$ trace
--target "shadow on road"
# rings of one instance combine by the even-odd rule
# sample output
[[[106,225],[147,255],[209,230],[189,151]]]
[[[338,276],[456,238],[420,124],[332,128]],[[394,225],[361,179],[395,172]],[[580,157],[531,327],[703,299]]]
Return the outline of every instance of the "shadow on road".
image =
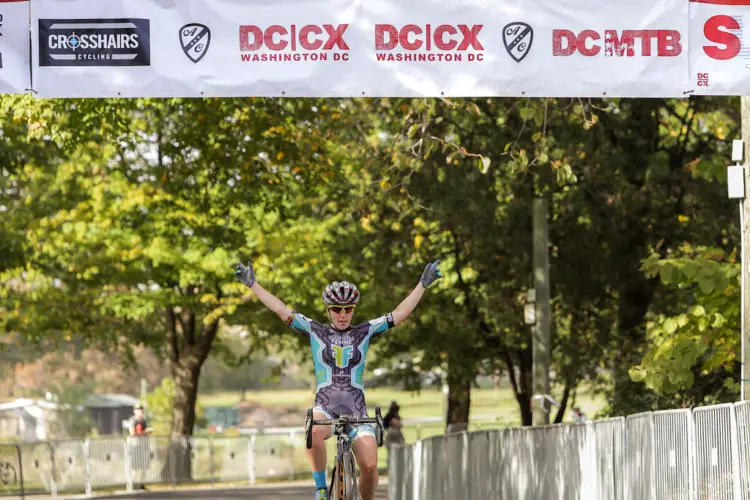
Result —
[[[286,500],[310,500],[313,496],[313,483],[300,485],[276,485],[234,488],[210,488],[195,490],[181,490],[145,491],[129,494],[119,494],[94,497],[103,500],[174,500],[178,499],[187,500],[211,499],[216,500],[248,499],[259,500],[269,500],[282,498]],[[387,500],[387,484],[380,483],[376,497],[379,500]]]

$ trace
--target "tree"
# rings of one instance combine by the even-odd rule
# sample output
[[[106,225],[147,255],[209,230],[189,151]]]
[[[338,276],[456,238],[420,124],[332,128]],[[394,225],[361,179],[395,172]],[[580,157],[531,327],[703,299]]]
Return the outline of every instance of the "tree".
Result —
[[[640,364],[630,369],[630,376],[636,382],[641,382],[661,396],[681,406],[735,401],[738,391],[740,340],[738,333],[740,320],[740,288],[739,284],[740,266],[736,261],[737,251],[728,256],[724,250],[715,248],[694,248],[686,243],[678,254],[662,260],[656,253],[643,263],[644,271],[651,276],[656,276],[680,298],[668,309],[675,312],[671,314],[653,312],[649,315],[648,334],[649,347]]]
[[[610,365],[613,382],[608,391],[611,410],[615,415],[658,408],[663,404],[656,395],[630,380],[628,370],[639,361],[646,343],[646,317],[654,306],[658,307],[665,291],[661,289],[658,277],[642,272],[641,263],[655,252],[664,259],[687,241],[697,245],[710,245],[724,237],[726,225],[732,223],[730,208],[724,201],[724,189],[714,181],[728,149],[723,139],[732,129],[732,113],[727,100],[691,99],[682,100],[615,100],[606,107],[593,110],[602,126],[595,127],[585,140],[587,161],[576,164],[574,169],[582,188],[576,190],[575,207],[588,207],[585,213],[597,231],[602,262],[609,271],[604,274],[604,291],[612,296],[616,312],[613,324],[616,335],[611,346],[618,355]]]
[[[45,342],[74,340],[119,349],[127,358],[132,343],[153,346],[168,362],[176,385],[172,432],[192,433],[200,370],[223,325],[244,325],[250,333],[249,351],[271,342],[299,348],[305,340],[295,335],[276,335],[290,330],[231,277],[237,261],[253,259],[260,282],[294,308],[311,316],[323,315],[319,290],[335,278],[358,282],[366,299],[357,317],[384,314],[413,288],[426,262],[441,257],[446,275],[405,325],[389,335],[374,350],[385,358],[412,353],[415,369],[445,368],[450,386],[448,420],[452,425],[468,422],[471,385],[477,373],[507,371],[524,423],[531,424],[531,355],[528,326],[521,321],[525,290],[531,286],[531,201],[540,195],[550,200],[554,362],[557,386],[566,402],[580,382],[608,369],[615,383],[608,388],[614,414],[654,407],[659,398],[628,377],[647,347],[646,322],[660,308],[670,317],[695,298],[664,291],[656,275],[643,273],[642,262],[654,253],[664,259],[685,243],[731,250],[731,215],[716,179],[734,126],[730,100],[405,99],[351,100],[203,99],[128,100],[3,101],[14,116],[24,117],[0,151],[11,152],[16,163],[1,178],[15,211],[2,230],[14,236],[15,257],[7,262],[1,301],[4,331]]]
[[[41,127],[40,135],[48,135],[64,149],[67,157],[59,166],[29,165],[22,184],[24,195],[33,200],[38,213],[26,234],[27,266],[14,268],[7,277],[21,284],[6,295],[7,303],[15,304],[4,322],[5,331],[18,332],[41,341],[68,340],[72,334],[82,335],[86,342],[119,347],[132,357],[130,345],[141,343],[157,347],[168,361],[176,386],[171,429],[175,435],[191,435],[195,421],[195,401],[201,367],[217,336],[222,319],[238,320],[241,316],[232,316],[246,299],[246,290],[232,278],[233,264],[252,253],[270,233],[274,242],[282,241],[277,225],[288,226],[305,196],[306,182],[321,170],[314,166],[315,154],[305,154],[318,146],[305,139],[318,116],[306,102],[296,114],[294,103],[274,100],[146,100],[58,101],[40,104],[29,113],[54,120]]]
[[[516,196],[511,186],[518,171],[511,161],[499,168],[490,168],[490,158],[503,159],[503,146],[516,138],[511,127],[498,127],[496,114],[514,111],[515,102],[485,100],[478,104],[474,101],[382,100],[376,105],[377,114],[367,152],[372,161],[360,181],[358,211],[362,226],[371,234],[364,255],[380,278],[400,285],[389,290],[404,292],[412,287],[426,261],[440,257],[446,277],[410,322],[412,327],[389,337],[387,353],[394,354],[409,349],[417,351],[421,370],[438,366],[446,369],[449,388],[448,425],[467,423],[470,409],[470,387],[483,361],[501,354],[502,363],[508,363],[514,388],[523,411],[530,399],[530,350],[526,338],[528,331],[522,323],[520,292],[528,281],[530,265],[525,273],[507,272],[511,267],[528,265],[529,231],[517,231],[518,226],[530,225],[529,215],[522,207],[508,202]],[[528,369],[516,378],[515,363],[528,364]],[[493,113],[484,113],[481,106],[489,106]],[[377,200],[373,200],[372,191],[378,192]]]

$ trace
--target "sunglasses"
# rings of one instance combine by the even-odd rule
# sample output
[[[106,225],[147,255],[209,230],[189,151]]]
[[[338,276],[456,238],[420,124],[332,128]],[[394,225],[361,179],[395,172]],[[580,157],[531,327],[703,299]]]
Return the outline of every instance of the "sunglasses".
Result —
[[[333,311],[340,314],[345,312],[346,313],[351,313],[355,308],[355,306],[329,306],[328,309],[329,311]]]

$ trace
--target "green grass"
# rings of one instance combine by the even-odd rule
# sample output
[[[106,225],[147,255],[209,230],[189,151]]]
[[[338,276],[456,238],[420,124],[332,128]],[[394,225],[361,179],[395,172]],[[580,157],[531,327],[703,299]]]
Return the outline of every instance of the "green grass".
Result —
[[[373,388],[366,391],[368,406],[371,413],[378,404],[385,415],[391,401],[396,400],[401,407],[402,418],[406,420],[444,416],[444,395],[439,391],[434,389],[422,390],[419,394],[388,388]],[[517,403],[510,388],[505,387],[497,389],[472,389],[471,394],[471,405],[470,418],[472,423],[487,425],[494,423],[498,426],[507,426],[520,425],[520,415]],[[302,415],[313,404],[314,392],[310,390],[301,390],[279,391],[268,390],[246,393],[246,401],[255,402],[266,408],[281,407],[294,407]],[[240,402],[241,394],[237,392],[225,392],[213,394],[199,394],[199,402],[205,406],[232,406]],[[584,392],[578,395],[576,403],[591,419],[604,405],[604,401]]]

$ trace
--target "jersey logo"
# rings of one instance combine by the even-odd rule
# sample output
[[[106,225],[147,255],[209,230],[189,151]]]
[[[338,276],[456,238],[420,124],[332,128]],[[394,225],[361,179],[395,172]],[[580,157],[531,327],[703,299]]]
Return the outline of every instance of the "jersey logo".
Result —
[[[336,361],[336,365],[340,368],[344,368],[348,366],[348,364],[351,359],[353,355],[353,348],[351,345],[343,347],[334,345],[332,346],[333,356]]]

